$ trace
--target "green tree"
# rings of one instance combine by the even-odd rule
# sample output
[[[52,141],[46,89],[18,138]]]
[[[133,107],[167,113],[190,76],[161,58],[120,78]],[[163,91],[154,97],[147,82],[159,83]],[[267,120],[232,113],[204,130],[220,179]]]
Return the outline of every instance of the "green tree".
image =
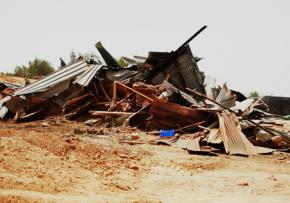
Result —
[[[24,77],[28,77],[28,69],[23,65],[21,66],[17,66],[14,71],[15,76]]]
[[[32,61],[29,61],[28,72],[28,74],[30,77],[35,76],[45,76],[55,71],[54,70],[54,69],[48,61],[36,58]]]
[[[54,69],[48,61],[36,58],[32,61],[29,61],[28,66],[29,67],[23,66],[25,65],[19,66],[17,66],[14,71],[15,76],[26,77],[31,78],[29,77],[38,76],[45,76],[55,71],[54,70]]]
[[[261,96],[259,92],[255,91],[254,91],[250,92],[250,93],[249,97],[252,98],[259,98]]]

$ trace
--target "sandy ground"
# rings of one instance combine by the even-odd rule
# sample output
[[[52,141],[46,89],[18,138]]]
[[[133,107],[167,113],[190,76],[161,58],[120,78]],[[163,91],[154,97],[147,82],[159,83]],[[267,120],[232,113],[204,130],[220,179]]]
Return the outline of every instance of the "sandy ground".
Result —
[[[75,131],[75,129],[84,129],[89,128],[82,123],[69,122],[58,118],[48,120],[49,127],[42,127],[42,121],[22,124],[0,123],[0,202],[135,202],[267,202],[290,202],[290,154],[278,153],[268,155],[248,157],[230,156],[222,154],[218,156],[190,155],[185,150],[167,146],[159,146],[146,144],[132,145],[119,143],[118,139],[130,139],[133,132],[138,134],[141,140],[149,140],[154,137],[126,128],[96,130],[95,134],[102,134],[102,136],[92,135]]]

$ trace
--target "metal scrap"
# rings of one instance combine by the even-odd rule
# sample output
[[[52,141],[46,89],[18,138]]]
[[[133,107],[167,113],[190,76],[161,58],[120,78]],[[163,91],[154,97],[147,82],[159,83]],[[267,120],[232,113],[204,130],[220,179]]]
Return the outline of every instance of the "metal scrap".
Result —
[[[229,154],[247,155],[254,155],[272,152],[272,149],[259,147],[254,145],[262,146],[267,142],[272,141],[270,147],[282,149],[289,147],[290,141],[289,132],[282,131],[274,128],[272,124],[264,124],[259,121],[263,118],[268,117],[274,118],[273,114],[267,113],[265,109],[257,110],[259,100],[245,98],[241,93],[229,89],[225,83],[222,87],[215,87],[216,79],[209,77],[199,70],[197,63],[201,58],[194,56],[188,43],[207,27],[204,26],[177,49],[172,52],[149,52],[148,57],[124,57],[118,61],[98,42],[96,46],[103,58],[104,62],[80,59],[67,65],[62,61],[62,68],[45,77],[26,85],[12,85],[13,89],[6,88],[11,84],[0,80],[0,118],[14,118],[14,122],[30,121],[40,119],[45,119],[52,115],[62,115],[68,119],[98,117],[103,117],[98,124],[109,121],[111,126],[122,124],[134,126],[147,131],[174,130],[175,136],[168,139],[159,139],[158,142],[182,148],[192,153],[203,152],[224,151]],[[121,140],[122,143],[136,144],[136,141]],[[260,120],[254,122],[253,118]]]
[[[37,81],[17,90],[14,92],[13,96],[16,96],[29,94],[41,92],[46,91],[48,88],[60,83],[60,82],[74,78],[77,76],[81,74],[89,68],[88,64],[86,62],[81,60],[71,64],[59,70],[58,70],[51,74]]]
[[[232,113],[228,113],[224,112],[220,114],[219,115],[219,122],[221,135],[225,149],[226,153],[232,154],[245,155],[256,155],[260,153],[269,153],[273,151],[271,149],[255,147],[246,137],[242,132],[241,129],[238,118]]]

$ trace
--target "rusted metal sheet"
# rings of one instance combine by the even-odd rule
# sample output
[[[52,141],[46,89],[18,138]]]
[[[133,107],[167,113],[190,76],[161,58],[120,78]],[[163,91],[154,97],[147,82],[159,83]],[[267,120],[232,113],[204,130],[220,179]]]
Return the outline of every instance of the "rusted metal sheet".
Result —
[[[207,120],[209,114],[205,112],[201,112],[195,109],[193,109],[174,103],[172,103],[156,99],[155,100],[154,99],[150,108],[150,113],[157,119],[161,122],[166,124],[169,126],[176,127],[190,125],[196,122],[200,122],[206,120]]]
[[[137,91],[151,98],[156,98],[157,90],[157,88],[156,87],[152,85],[148,85],[141,82],[137,82],[133,84],[132,88]],[[147,100],[143,97],[137,94],[136,97],[136,105],[139,106],[145,106],[149,104],[149,101]]]

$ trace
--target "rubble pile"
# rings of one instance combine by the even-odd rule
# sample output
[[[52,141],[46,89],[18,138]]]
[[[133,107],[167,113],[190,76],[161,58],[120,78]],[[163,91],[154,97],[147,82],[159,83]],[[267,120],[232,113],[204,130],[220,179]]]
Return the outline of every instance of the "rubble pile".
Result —
[[[16,122],[23,122],[44,119],[54,115],[62,115],[66,118],[78,120],[96,118],[108,123],[113,127],[119,125],[128,125],[137,127],[149,133],[160,135],[155,143],[177,146],[194,153],[209,153],[224,152],[228,154],[251,155],[270,153],[274,150],[288,150],[290,142],[289,129],[285,128],[277,119],[280,115],[266,112],[267,107],[262,100],[248,99],[240,93],[229,89],[225,83],[222,87],[216,86],[215,79],[207,76],[200,70],[197,64],[200,58],[193,56],[188,43],[206,28],[203,27],[175,51],[170,53],[164,52],[149,52],[148,57],[141,57],[137,56],[133,59],[126,57],[121,58],[125,65],[116,60],[99,42],[95,45],[105,62],[97,62],[92,59],[87,61],[81,58],[67,65],[62,61],[62,68],[43,78],[23,86],[17,86],[1,84],[0,117],[4,119],[12,119]]]

